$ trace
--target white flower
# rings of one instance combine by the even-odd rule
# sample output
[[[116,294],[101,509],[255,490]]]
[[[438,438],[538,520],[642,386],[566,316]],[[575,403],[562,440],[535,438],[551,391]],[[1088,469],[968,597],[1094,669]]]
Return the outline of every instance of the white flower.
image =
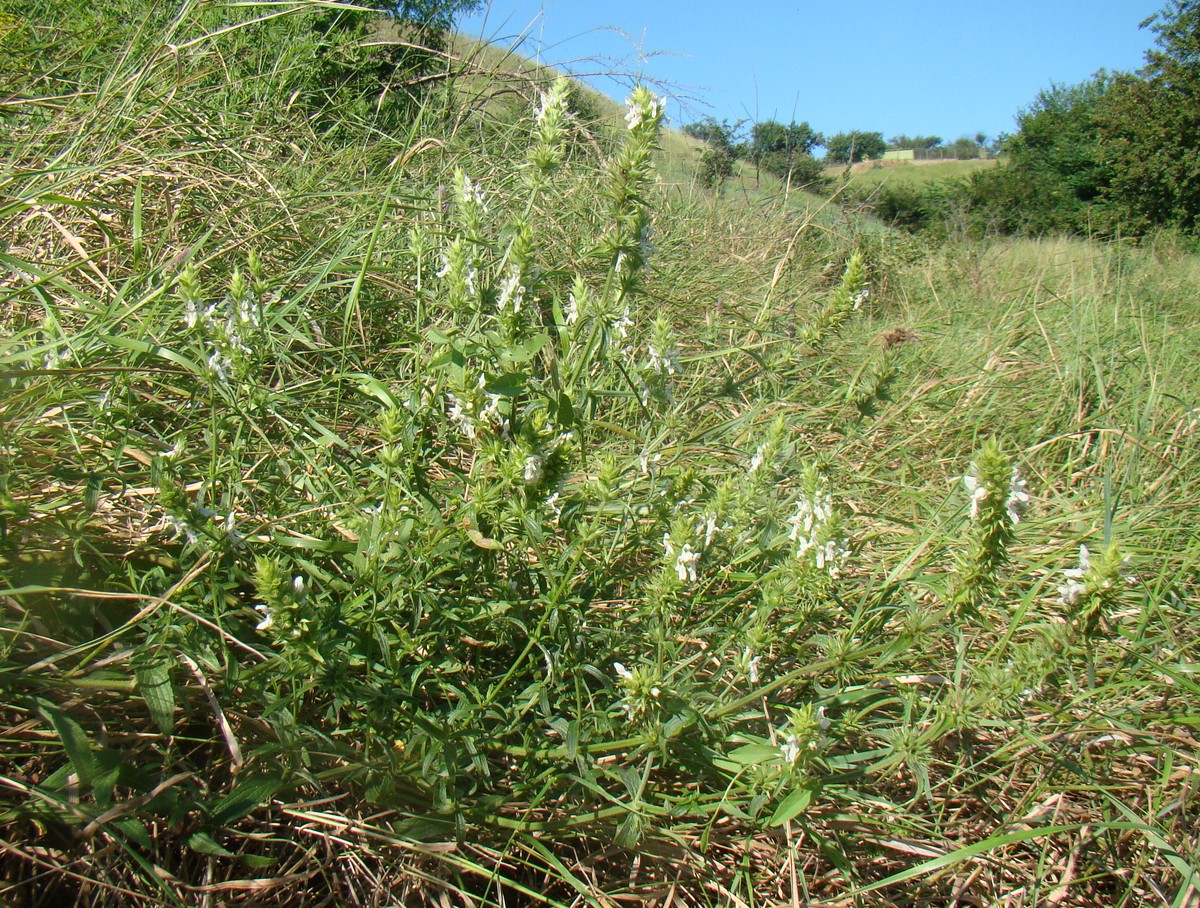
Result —
[[[1009,518],[1013,524],[1019,523],[1021,517],[1028,508],[1031,499],[1026,486],[1026,482],[1020,475],[1019,471],[1014,467],[1011,474],[1009,492],[1006,502],[1006,507]]]
[[[677,357],[678,353],[676,347],[661,351],[651,343],[647,348],[649,357],[646,364],[646,368],[661,375],[673,375],[682,371]]]
[[[704,548],[711,547],[717,532],[716,516],[710,512],[701,517],[698,528],[698,532],[703,533],[705,539]]]
[[[1060,594],[1060,603],[1069,606],[1074,606],[1087,591],[1087,584],[1082,582],[1091,569],[1089,551],[1086,545],[1080,544],[1079,567],[1066,569],[1062,573],[1068,578],[1066,582],[1058,587]]]
[[[466,437],[473,440],[476,436],[475,420],[467,413],[463,402],[454,395],[447,393],[447,402],[449,406],[448,416],[452,423],[456,424]]]
[[[208,368],[215,376],[220,381],[224,382],[228,380],[229,370],[232,368],[233,364],[230,358],[224,355],[218,350],[214,350],[208,359],[207,364]]]
[[[236,549],[241,548],[244,543],[244,538],[237,529],[236,524],[236,517],[234,512],[230,511],[224,519],[223,528],[227,539],[231,546]]]
[[[612,328],[623,340],[627,337],[630,329],[633,327],[633,321],[630,316],[630,312],[627,307],[619,320],[613,323]]]
[[[675,567],[678,578],[681,582],[688,581],[695,582],[697,578],[696,565],[700,558],[700,553],[692,551],[690,544],[685,544],[676,559]]]
[[[536,455],[527,456],[524,466],[524,479],[527,485],[537,485],[542,479],[544,475],[544,458],[540,455]]]
[[[625,118],[628,129],[633,130],[647,122],[658,124],[665,112],[665,103],[660,99],[655,97],[647,90],[640,88],[634,91],[634,95],[626,100],[627,112]]]
[[[629,680],[632,678],[632,674],[621,662],[613,662],[613,668],[616,674],[621,678],[625,680]]]
[[[488,404],[479,412],[479,420],[493,426],[502,426],[505,422],[499,408],[499,403],[501,399],[501,395],[488,393]]]
[[[274,624],[273,620],[274,616],[271,608],[265,604],[259,604],[253,607],[265,617],[256,626],[256,630],[262,631],[272,628]]]
[[[662,456],[661,451],[651,455],[648,449],[643,449],[639,456],[641,471],[643,476],[650,476],[654,468],[661,460]]]
[[[297,575],[293,579],[292,585],[294,598],[299,599],[303,597],[305,590],[305,582],[302,576]]]
[[[794,735],[788,735],[780,749],[784,762],[790,765],[795,765],[799,758],[801,750],[798,738]]]
[[[667,558],[675,556],[675,550],[668,531],[663,533],[663,544]]]
[[[743,653],[743,657],[746,661],[748,677],[751,684],[757,684],[760,677],[760,673],[759,668],[761,660],[761,656],[751,656],[751,651],[748,646]]]
[[[173,514],[167,514],[165,517],[165,522],[175,538],[187,540],[185,541],[192,545],[198,541],[198,535],[191,525],[185,520]]]
[[[566,325],[572,325],[577,322],[579,315],[579,309],[576,295],[572,292],[569,296],[568,302],[564,310],[564,320]]]
[[[520,312],[523,304],[525,289],[521,282],[521,271],[515,266],[511,266],[508,277],[502,282],[500,296],[498,302],[498,308],[505,311],[510,305],[514,315]]]
[[[467,176],[463,175],[462,182],[460,189],[460,199],[464,204],[477,206],[481,211],[486,212],[488,209],[482,192],[476,184]]]
[[[969,473],[963,477],[963,482],[966,487],[970,497],[970,515],[972,519],[977,517],[980,503],[989,497],[989,491],[986,486],[981,483],[976,475]]]
[[[752,457],[748,472],[751,474],[755,473],[763,464],[769,446],[765,443],[758,446],[755,453]]]

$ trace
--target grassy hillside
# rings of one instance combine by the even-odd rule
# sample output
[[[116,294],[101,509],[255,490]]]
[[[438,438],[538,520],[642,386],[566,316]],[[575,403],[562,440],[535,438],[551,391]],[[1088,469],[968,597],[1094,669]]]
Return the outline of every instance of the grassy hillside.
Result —
[[[1137,247],[1051,240],[929,247],[820,201],[735,178],[716,196],[690,180],[691,143],[663,131],[658,100],[638,90],[624,112],[549,76],[457,46],[379,83],[363,38],[329,27],[329,3],[92,5],[8,0],[0,43],[0,501],[0,902],[7,904],[433,904],[1192,905],[1198,892],[1197,673],[1200,261],[1168,235]]]
[[[851,178],[851,183],[856,186],[869,187],[883,183],[919,186],[936,181],[966,177],[975,172],[997,166],[998,159],[985,159],[956,161],[876,162],[855,166]],[[841,178],[844,168],[830,168],[828,175]]]

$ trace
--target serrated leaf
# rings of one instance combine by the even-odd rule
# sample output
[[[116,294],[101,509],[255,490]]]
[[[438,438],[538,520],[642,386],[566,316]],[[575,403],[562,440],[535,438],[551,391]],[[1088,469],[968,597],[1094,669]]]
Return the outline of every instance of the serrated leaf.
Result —
[[[811,803],[813,796],[812,790],[808,788],[803,788],[789,794],[778,806],[767,823],[772,827],[783,825],[805,811]]]
[[[174,725],[174,713],[176,702],[170,675],[170,663],[162,662],[135,666],[135,673],[138,689],[155,723],[163,734],[170,734]]]

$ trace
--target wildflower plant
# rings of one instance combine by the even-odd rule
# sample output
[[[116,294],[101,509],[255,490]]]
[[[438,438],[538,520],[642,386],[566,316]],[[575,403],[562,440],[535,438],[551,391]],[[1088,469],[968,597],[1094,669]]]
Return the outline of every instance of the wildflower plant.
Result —
[[[1015,528],[1028,508],[1031,499],[1024,479],[994,439],[987,441],[972,461],[967,472],[962,478],[962,485],[967,495],[969,527],[965,551],[960,556],[957,579],[952,598],[959,608],[974,612],[995,592],[1001,572],[1011,559],[1010,549],[1015,539]]]
[[[1115,611],[1127,593],[1127,588],[1136,582],[1136,577],[1130,573],[1130,557],[1122,553],[1115,540],[1097,554],[1093,554],[1084,543],[1080,545],[1077,566],[1063,570],[1064,581],[1059,587],[1059,602],[1064,608],[1067,618],[1072,621],[1080,634],[1087,638],[1093,637]]]
[[[1081,843],[1015,813],[969,809],[980,791],[1010,790],[1023,810],[1072,772],[1070,811],[1140,876],[1103,879],[1104,868],[1052,881],[1071,901],[1122,887],[1132,900],[1180,881],[1190,817],[1176,796],[1184,760],[1147,732],[1127,760],[1110,731],[1177,727],[1192,704],[1191,541],[1179,516],[1155,548],[1171,566],[1100,686],[1068,685],[1073,647],[1116,623],[1129,581],[1118,552],[1072,554],[1049,617],[1043,581],[1010,558],[1030,493],[1004,453],[985,445],[954,492],[968,516],[950,610],[938,606],[944,536],[929,475],[969,437],[1009,416],[1063,502],[1104,453],[1156,509],[1166,488],[1186,503],[1191,439],[1182,423],[1159,459],[1161,401],[1194,398],[1173,388],[1145,408],[1137,461],[1093,427],[1052,438],[1000,408],[1001,392],[945,402],[960,387],[926,338],[929,360],[897,372],[897,386],[933,367],[938,380],[886,396],[864,370],[875,325],[918,269],[891,270],[869,237],[784,206],[689,196],[685,180],[662,192],[655,175],[663,102],[639,87],[613,129],[589,134],[565,80],[546,86],[515,125],[485,111],[428,108],[406,137],[342,118],[336,144],[293,104],[242,105],[250,91],[288,99],[314,68],[301,58],[225,87],[216,58],[235,69],[294,45],[253,44],[321,11],[240,20],[237,5],[192,4],[147,22],[109,82],[88,82],[89,55],[57,50],[74,32],[21,26],[87,92],[52,94],[16,69],[0,219],[9,234],[0,277],[0,697],[5,713],[5,881],[13,896],[55,879],[44,901],[162,900],[164,876],[182,901],[245,888],[247,876],[282,868],[255,896],[275,905],[370,887],[389,904],[437,899],[449,879],[463,900],[486,903],[658,891],[669,874],[681,896],[753,904],[829,899],[959,898],[950,863],[992,850],[974,895],[1042,891],[1040,874],[1017,871],[1032,835],[1066,865]],[[848,379],[878,404],[870,427],[842,425]],[[952,646],[964,613],[994,603],[977,649]],[[875,839],[839,833],[903,829],[890,883]],[[333,868],[304,842],[333,835],[347,855]],[[1114,414],[1135,381],[1124,371],[1109,394]],[[1114,797],[1141,820],[1109,829]],[[180,154],[194,135],[210,137],[215,154]],[[723,302],[702,325],[691,310],[714,297]],[[955,318],[1015,318],[1013,306]],[[272,127],[245,131],[244,109]],[[580,880],[575,857],[598,855]],[[808,331],[794,316],[811,299]],[[1180,467],[1150,476],[1148,462]]]

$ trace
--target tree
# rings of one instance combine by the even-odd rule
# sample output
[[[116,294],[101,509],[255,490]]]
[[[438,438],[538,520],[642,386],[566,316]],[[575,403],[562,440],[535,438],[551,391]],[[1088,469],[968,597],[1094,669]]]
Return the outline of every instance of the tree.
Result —
[[[766,120],[755,124],[752,130],[750,148],[751,154],[757,166],[788,182],[803,185],[810,185],[822,179],[821,166],[812,156],[812,150],[822,142],[822,136],[806,122],[785,125],[773,120]]]
[[[755,124],[752,129],[751,148],[756,160],[763,155],[772,152],[780,152],[787,156],[800,155],[811,155],[812,150],[821,143],[822,137],[806,122],[798,123],[792,122],[786,126],[774,120],[767,120]]]
[[[1123,230],[1139,233],[1157,225],[1174,225],[1191,231],[1200,228],[1200,81],[1200,0],[1175,0],[1142,24],[1156,35],[1156,48],[1146,53],[1147,64],[1139,75],[1124,74],[1115,78],[1096,117],[1099,129],[1098,153],[1111,173],[1108,195]]]
[[[1099,157],[1098,113],[1113,80],[1102,72],[1086,82],[1072,86],[1056,85],[1039,93],[1034,102],[1017,116],[1018,131],[1006,139],[1002,150],[1008,161],[1007,166],[974,174],[970,182],[972,203],[980,219],[1007,232],[1039,234],[1058,232],[1089,233],[1106,223],[1103,195],[1111,179],[1111,170]]]
[[[881,132],[852,131],[837,134],[826,139],[823,143],[826,149],[825,159],[827,163],[854,163],[882,157],[888,147]]]
[[[961,160],[975,159],[979,158],[982,143],[978,142],[974,139],[964,136],[959,138],[952,143],[949,149],[954,158]]]
[[[682,126],[681,131],[694,138],[712,145],[728,148],[732,151],[736,134],[744,121],[740,121],[732,126],[725,120],[718,122],[711,116],[699,121]]]
[[[915,136],[911,137],[903,134],[888,139],[888,150],[928,150],[941,145],[942,139],[938,136]]]
[[[444,31],[449,29],[458,15],[475,11],[483,5],[483,0],[367,0],[362,5],[374,7],[404,22],[413,24],[425,29]]]

